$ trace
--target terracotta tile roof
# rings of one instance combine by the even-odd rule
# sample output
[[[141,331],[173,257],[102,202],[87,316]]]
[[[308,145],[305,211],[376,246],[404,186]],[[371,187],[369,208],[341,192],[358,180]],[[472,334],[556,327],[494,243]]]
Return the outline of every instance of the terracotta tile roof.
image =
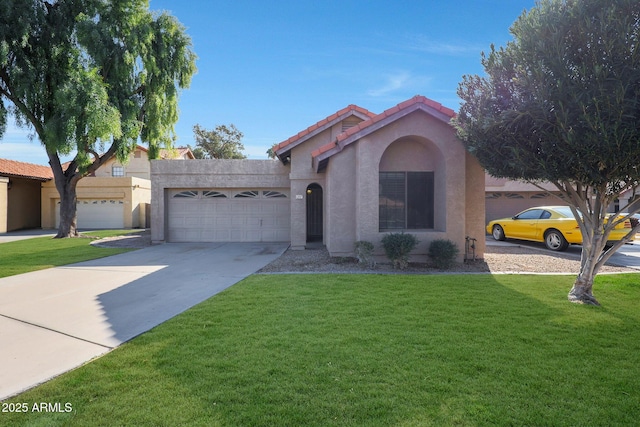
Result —
[[[440,116],[439,118],[447,122],[456,115],[454,110],[443,106],[442,104],[420,95],[414,97],[386,110],[380,114],[372,117],[348,129],[337,136],[336,140],[321,147],[311,153],[314,159],[335,148],[339,152],[345,140],[348,145],[350,139],[356,134],[371,128],[377,123],[409,109],[426,108],[427,110]]]
[[[0,176],[10,176],[28,178],[44,181],[53,179],[53,172],[49,166],[39,165],[11,160],[5,159],[0,159]]]
[[[350,105],[323,119],[313,125],[273,147],[273,151],[277,153],[285,148],[291,148],[327,128],[351,115],[356,115],[365,120],[375,116],[375,114],[363,108],[353,104]]]

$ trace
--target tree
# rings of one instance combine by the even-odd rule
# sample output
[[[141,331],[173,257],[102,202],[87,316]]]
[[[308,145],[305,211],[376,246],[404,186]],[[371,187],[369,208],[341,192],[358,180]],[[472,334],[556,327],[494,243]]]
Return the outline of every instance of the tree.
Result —
[[[76,237],[76,187],[79,180],[93,172],[113,156],[124,162],[140,140],[149,145],[150,158],[156,157],[160,147],[170,146],[175,137],[174,126],[178,116],[178,89],[188,87],[195,70],[195,55],[191,48],[191,41],[181,24],[173,17],[165,13],[150,13],[148,0],[3,0],[0,6],[0,137],[4,131],[8,114],[14,114],[18,125],[32,129],[46,150],[61,200],[59,229],[56,237]],[[63,167],[59,156],[77,152],[68,166]]]
[[[217,125],[214,130],[209,131],[196,124],[193,129],[196,142],[196,150],[200,149],[204,156],[203,158],[216,159],[245,159],[246,157],[242,152],[244,146],[241,141],[243,134],[232,123],[228,126],[224,125]]]
[[[569,301],[599,305],[593,294],[593,280],[600,268],[621,245],[630,240],[637,230],[636,226],[624,239],[605,251],[609,233],[624,217],[606,220],[607,208],[624,190],[637,188],[640,178],[640,3],[636,0],[541,0],[528,12],[524,12],[510,28],[514,40],[497,50],[493,45],[489,54],[481,55],[486,77],[464,76],[457,91],[463,102],[455,122],[459,136],[488,172],[494,176],[539,183],[546,180],[554,184],[568,203],[578,222],[583,239],[580,271],[568,295]],[[638,203],[621,207],[632,213],[640,210]]]

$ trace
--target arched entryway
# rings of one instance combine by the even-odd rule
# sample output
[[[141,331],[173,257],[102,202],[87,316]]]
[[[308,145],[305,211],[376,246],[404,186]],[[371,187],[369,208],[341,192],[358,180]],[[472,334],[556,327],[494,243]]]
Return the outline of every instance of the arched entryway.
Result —
[[[306,192],[306,221],[307,225],[306,242],[323,242],[323,194],[322,187],[315,183],[308,185]]]

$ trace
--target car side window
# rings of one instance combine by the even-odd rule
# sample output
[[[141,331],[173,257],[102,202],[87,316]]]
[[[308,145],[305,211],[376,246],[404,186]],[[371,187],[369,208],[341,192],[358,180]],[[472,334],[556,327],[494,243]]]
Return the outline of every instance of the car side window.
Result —
[[[551,216],[551,212],[545,210],[545,212],[544,210],[541,216],[540,219],[549,219]]]
[[[540,209],[534,209],[527,211],[523,212],[517,216],[517,219],[540,219],[541,215],[544,211]]]

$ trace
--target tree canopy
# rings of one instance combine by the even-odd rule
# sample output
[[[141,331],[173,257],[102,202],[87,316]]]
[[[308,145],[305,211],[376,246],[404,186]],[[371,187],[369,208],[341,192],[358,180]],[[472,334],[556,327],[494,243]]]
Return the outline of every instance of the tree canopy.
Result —
[[[572,208],[583,236],[582,267],[569,299],[577,301],[597,303],[591,292],[593,277],[601,266],[622,242],[607,252],[602,252],[611,229],[622,220],[605,222],[607,207],[626,190],[634,191],[640,181],[640,45],[640,2],[633,0],[541,0],[529,11],[522,14],[511,27],[513,41],[498,49],[491,45],[490,53],[481,55],[486,76],[464,76],[457,92],[463,101],[455,122],[459,136],[488,172],[493,176],[533,182],[548,181],[556,185]]]
[[[148,144],[150,157],[155,157],[162,146],[170,146],[175,138],[174,125],[177,121],[179,88],[187,88],[195,71],[195,56],[184,28],[175,18],[165,13],[150,13],[148,0],[4,0],[0,5],[0,137],[5,129],[8,114],[13,113],[19,126],[31,128],[46,149],[61,199],[61,220],[58,237],[75,235],[75,188],[78,180],[95,170],[113,156],[124,162],[139,141]],[[75,158],[63,169],[59,157],[76,151]]]
[[[242,152],[244,146],[241,141],[244,135],[233,124],[216,126],[214,130],[207,130],[198,124],[193,127],[196,143],[196,147],[193,151],[197,158],[220,159],[245,159],[246,157]]]

